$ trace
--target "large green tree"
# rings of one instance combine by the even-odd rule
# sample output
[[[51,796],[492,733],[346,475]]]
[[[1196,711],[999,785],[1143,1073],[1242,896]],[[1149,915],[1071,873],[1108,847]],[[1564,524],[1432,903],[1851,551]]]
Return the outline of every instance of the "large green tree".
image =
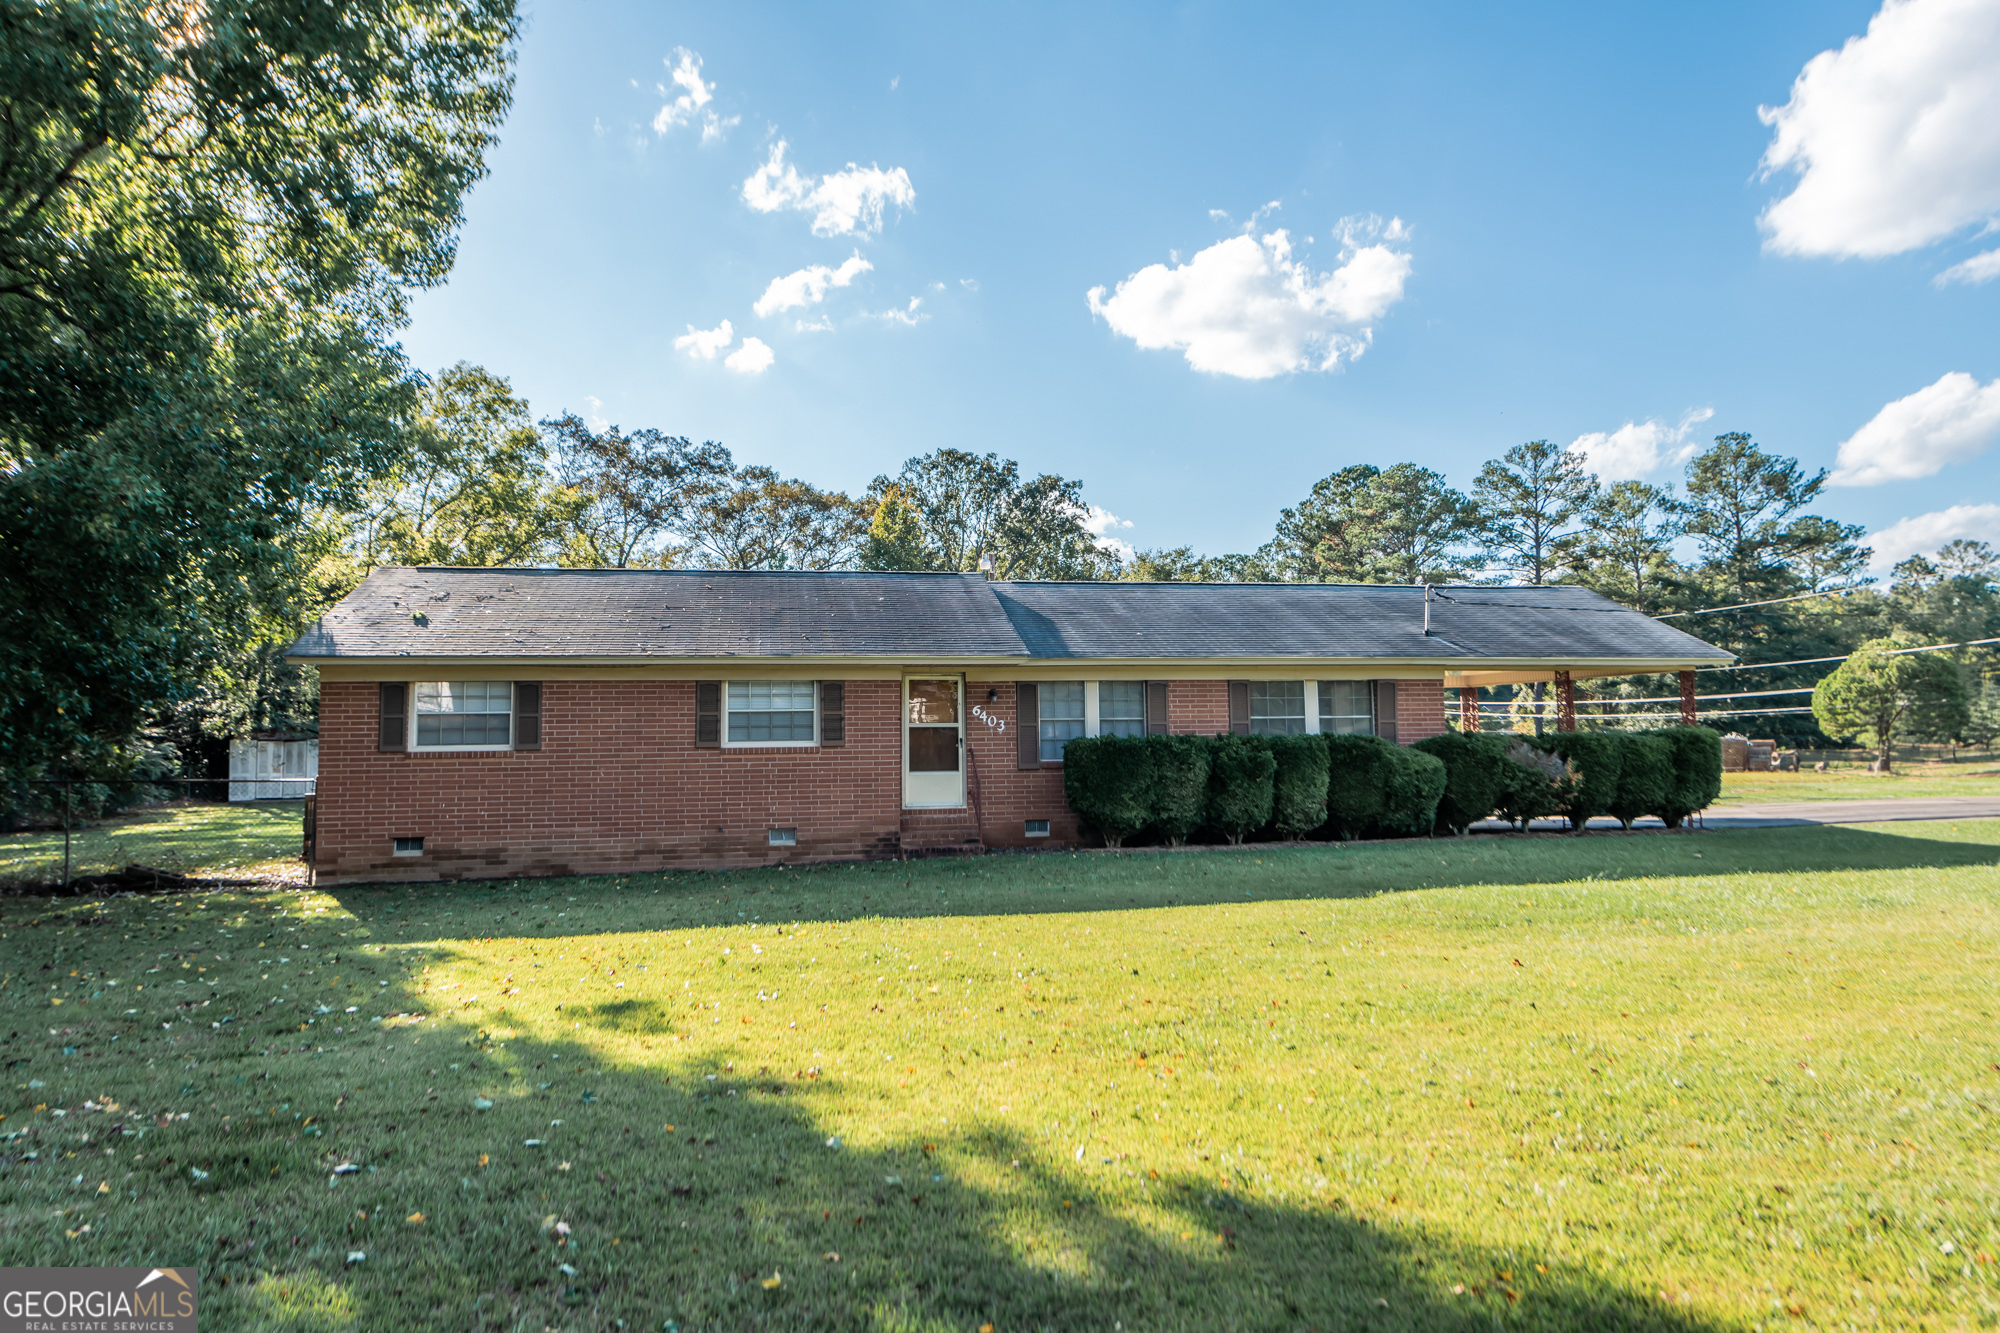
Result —
[[[869,530],[870,507],[839,492],[822,490],[802,481],[785,478],[771,468],[755,465],[729,469],[725,482],[706,492],[692,504],[683,531],[688,544],[682,555],[692,564],[711,568],[823,570],[850,567]]]
[[[403,318],[406,292],[441,281],[451,265],[461,205],[509,103],[516,17],[512,0],[258,0],[150,5],[54,0],[0,0],[0,778],[106,762],[143,722],[192,694],[219,662],[286,627],[299,613],[303,568],[290,534],[313,507],[343,507],[402,451],[416,386],[390,336]]]
[[[1957,735],[1970,719],[1968,694],[1959,664],[1943,653],[1898,651],[1920,646],[1895,637],[1866,641],[1815,687],[1812,699],[1813,715],[1825,733],[1843,740],[1855,739],[1878,750],[1880,766],[1886,772],[1892,764],[1892,741],[1902,732],[1923,739],[1946,739]]]
[[[1597,591],[1650,615],[1663,611],[1680,572],[1671,550],[1679,532],[1679,511],[1670,493],[1638,480],[1624,480],[1598,493],[1589,508],[1578,579]]]
[[[1472,492],[1489,565],[1512,572],[1520,582],[1535,586],[1554,581],[1570,571],[1584,546],[1580,520],[1590,511],[1599,489],[1582,456],[1539,439],[1510,448],[1501,459],[1486,462],[1475,480]]]
[[[573,413],[541,422],[544,437],[554,455],[556,478],[578,498],[563,559],[569,565],[612,568],[672,566],[683,552],[680,535],[689,524],[697,506],[728,487],[733,467],[730,451],[712,441],[696,446],[690,440],[647,427],[625,434],[615,424],[593,429]]]
[[[1284,578],[1301,581],[1398,583],[1441,582],[1460,577],[1477,541],[1480,514],[1470,498],[1450,487],[1441,474],[1410,462],[1383,469],[1367,463],[1346,467],[1321,480],[1300,504],[1281,512],[1274,540],[1258,553],[1259,562]]]
[[[1120,565],[1116,556],[1099,545],[1087,525],[1092,511],[1082,498],[1082,483],[1048,473],[1024,479],[1016,461],[950,448],[909,459],[896,477],[878,476],[870,487],[871,511],[893,487],[921,524],[922,543],[909,549],[935,554],[934,568],[967,571],[979,568],[982,557],[989,557],[998,577],[1020,579],[1095,579],[1115,576]]]
[[[1687,470],[1682,530],[1696,540],[1701,552],[1704,571],[1720,595],[1738,603],[1794,592],[1800,581],[1790,562],[1801,540],[1816,540],[1822,535],[1815,529],[1809,537],[1787,522],[1814,500],[1824,488],[1827,472],[1805,475],[1796,460],[1763,452],[1746,433],[1734,432],[1717,436],[1712,447],[1690,460]]]

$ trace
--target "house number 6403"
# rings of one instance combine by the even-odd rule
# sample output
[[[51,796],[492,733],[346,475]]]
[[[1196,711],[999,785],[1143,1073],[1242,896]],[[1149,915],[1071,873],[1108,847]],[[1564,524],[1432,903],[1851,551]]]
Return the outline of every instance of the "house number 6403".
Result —
[[[981,721],[990,729],[1004,733],[1006,726],[1005,720],[985,710],[980,706],[975,705],[970,711],[973,717]]]

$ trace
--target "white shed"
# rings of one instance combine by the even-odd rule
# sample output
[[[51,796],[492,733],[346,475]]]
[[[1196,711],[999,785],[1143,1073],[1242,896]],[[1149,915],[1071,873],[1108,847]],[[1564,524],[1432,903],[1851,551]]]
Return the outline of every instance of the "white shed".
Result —
[[[232,740],[230,751],[228,800],[232,802],[278,799],[296,799],[315,793],[318,762],[318,743],[316,739],[292,740]]]

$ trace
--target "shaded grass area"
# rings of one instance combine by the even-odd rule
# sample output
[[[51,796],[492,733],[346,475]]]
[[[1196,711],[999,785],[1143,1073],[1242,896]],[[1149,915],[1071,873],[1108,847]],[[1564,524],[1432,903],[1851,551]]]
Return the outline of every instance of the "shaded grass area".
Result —
[[[1989,758],[1979,763],[1921,765],[1912,763],[1885,774],[1871,774],[1862,766],[1836,768],[1824,773],[1805,771],[1790,773],[1768,772],[1724,773],[1720,804],[1735,804],[1899,798],[2000,797],[2000,770]]]
[[[226,878],[302,878],[302,800],[222,804],[180,801],[139,808],[72,827],[69,841],[70,874],[74,878],[111,874],[133,865],[180,875]],[[64,835],[61,828],[0,836],[0,885],[60,883],[64,861]]]
[[[1491,840],[1166,854],[1005,857],[815,870],[0,904],[0,1008],[10,1086],[0,1163],[0,1264],[199,1263],[216,1327],[529,1329],[698,1328],[1030,1329],[1978,1327],[2000,1309],[1995,958],[2000,949],[2000,823]]]

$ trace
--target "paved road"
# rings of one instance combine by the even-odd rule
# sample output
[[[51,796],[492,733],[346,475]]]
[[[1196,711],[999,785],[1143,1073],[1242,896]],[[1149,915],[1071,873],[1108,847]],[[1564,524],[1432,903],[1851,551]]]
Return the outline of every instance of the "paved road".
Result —
[[[1967,819],[2000,819],[2000,797],[1962,797],[1958,798],[1895,798],[1866,800],[1716,805],[1703,814],[1702,825],[1710,829],[1724,829]],[[1535,831],[1560,831],[1567,828],[1565,820],[1536,820],[1530,827]],[[1617,820],[1600,818],[1590,821],[1593,829],[1617,829]],[[1636,828],[1659,828],[1659,820],[1648,818],[1637,821]],[[1505,828],[1499,821],[1486,821],[1474,827],[1495,831]]]

